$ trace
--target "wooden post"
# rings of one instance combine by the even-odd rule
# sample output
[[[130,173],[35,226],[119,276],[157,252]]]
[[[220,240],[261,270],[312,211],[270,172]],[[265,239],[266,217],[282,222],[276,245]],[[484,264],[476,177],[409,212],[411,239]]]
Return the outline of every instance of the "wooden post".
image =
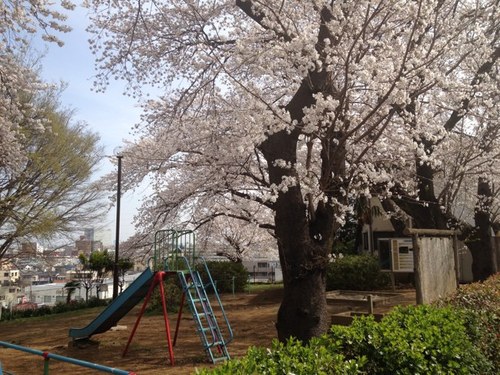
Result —
[[[493,270],[496,274],[500,268],[500,231],[496,231],[495,235],[493,238],[493,252],[492,257],[493,255]]]
[[[414,274],[416,294],[416,302],[418,305],[423,304],[423,297],[421,281],[420,272],[421,272],[420,267],[420,257],[419,238],[417,233],[412,235],[413,249],[414,270]]]
[[[456,278],[456,285],[457,289],[459,287],[460,277],[460,271],[459,273],[460,266],[459,262],[458,245],[458,238],[456,233],[454,233],[452,238],[453,244],[454,261]]]
[[[372,315],[374,311],[373,295],[369,294],[368,296],[367,294],[368,313]]]

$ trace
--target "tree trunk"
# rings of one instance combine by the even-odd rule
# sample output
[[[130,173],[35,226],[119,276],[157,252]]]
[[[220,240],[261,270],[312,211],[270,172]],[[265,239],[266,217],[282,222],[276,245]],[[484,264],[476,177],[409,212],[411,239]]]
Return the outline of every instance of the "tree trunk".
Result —
[[[279,340],[284,341],[291,337],[307,342],[311,338],[325,333],[330,325],[325,294],[325,278],[329,252],[325,241],[320,241],[319,236],[311,238],[309,227],[305,219],[305,205],[300,209],[294,209],[299,205],[293,204],[289,199],[285,207],[276,210],[276,225],[279,244],[280,260],[283,268],[284,288],[284,295],[278,313],[276,326]],[[302,215],[302,219],[297,216]]]
[[[72,292],[74,292],[68,289],[67,288],[66,304],[70,304]]]
[[[448,229],[447,220],[444,213],[441,209],[439,203],[436,198],[434,187],[434,171],[431,165],[417,158],[416,163],[416,172],[418,191],[418,195],[419,201],[409,200],[402,204],[402,208],[413,218],[414,227],[428,229]],[[424,145],[424,149],[431,154],[433,144],[428,141],[422,141]]]
[[[296,280],[288,280],[284,293],[284,297],[278,312],[278,319],[276,325],[279,340],[284,341],[290,337],[295,337],[305,342],[313,337],[318,336],[326,332],[330,325],[325,295],[325,273],[320,270],[315,270],[310,272]]]
[[[472,265],[473,281],[482,281],[486,279],[490,276],[495,273],[495,267],[493,262],[494,258],[494,248],[492,244],[492,230],[491,217],[492,193],[489,182],[486,178],[480,178],[478,182],[478,202],[476,206],[474,218],[475,222],[475,228],[471,240],[467,241],[467,245],[471,251],[473,260]]]
[[[333,234],[333,214],[327,205],[319,204],[312,221],[308,214],[307,207],[299,184],[295,183],[280,190],[273,207],[275,211],[275,232],[277,239],[284,280],[284,296],[279,311],[276,326],[278,333],[278,337],[282,342],[291,337],[307,342],[311,338],[325,333],[329,326],[326,306],[325,287],[325,271],[332,242]],[[283,131],[270,135],[260,147],[269,165],[269,177],[272,184],[279,185],[284,179],[297,177],[295,169],[277,165],[274,160],[283,160],[293,166],[296,164],[297,135]]]
[[[427,229],[449,229],[448,218],[441,208],[435,194],[434,183],[434,176],[435,172],[431,165],[417,157],[415,164],[415,168],[418,191],[418,201],[411,197],[405,197],[405,191],[401,191],[402,199],[391,198],[404,212],[412,218],[413,227]],[[420,140],[427,154],[431,154],[434,144],[430,141]],[[405,223],[400,223],[396,225],[399,229],[404,229]]]

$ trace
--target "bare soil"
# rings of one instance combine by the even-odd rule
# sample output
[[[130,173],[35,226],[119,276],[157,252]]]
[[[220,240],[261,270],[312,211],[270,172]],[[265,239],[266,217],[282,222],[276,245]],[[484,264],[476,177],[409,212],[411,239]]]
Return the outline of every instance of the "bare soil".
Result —
[[[0,323],[0,340],[48,352],[134,372],[138,374],[193,374],[197,368],[214,366],[207,361],[189,311],[185,311],[180,324],[180,333],[174,348],[175,366],[170,366],[164,321],[162,315],[147,315],[143,317],[130,347],[126,357],[121,356],[136,320],[139,309],[139,305],[122,319],[117,330],[112,330],[92,337],[92,342],[87,345],[73,346],[68,336],[68,329],[72,327],[84,327],[100,312],[98,308],[37,318],[33,318]],[[222,295],[223,304],[234,332],[235,338],[228,348],[232,358],[244,356],[250,346],[269,346],[277,334],[274,325],[282,294],[280,288],[252,294]],[[17,375],[43,374],[43,361],[41,357],[9,349],[0,348],[0,361],[4,370]],[[98,371],[50,360],[50,374],[102,374]],[[169,314],[171,331],[175,332],[176,314]],[[331,312],[352,309],[348,304],[341,306],[337,304]],[[395,304],[410,304],[412,296],[408,301],[395,300]],[[391,304],[384,304],[383,308],[384,312],[391,308]]]

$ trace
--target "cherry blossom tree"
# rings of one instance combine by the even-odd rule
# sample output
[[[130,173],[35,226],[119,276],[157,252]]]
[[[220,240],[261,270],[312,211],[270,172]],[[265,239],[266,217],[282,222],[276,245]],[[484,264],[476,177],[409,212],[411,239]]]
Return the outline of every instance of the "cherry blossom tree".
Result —
[[[37,116],[30,106],[22,97],[29,95],[33,95],[47,87],[39,80],[37,75],[30,66],[20,59],[20,55],[29,47],[30,39],[34,34],[41,34],[42,39],[48,42],[52,42],[62,45],[61,41],[56,37],[58,33],[71,30],[64,24],[65,15],[53,8],[54,3],[47,0],[5,0],[0,3],[0,56],[0,168],[3,173],[10,173],[22,165],[25,155],[20,144],[23,128],[34,128],[40,131],[44,129],[44,119]],[[75,6],[68,0],[60,0],[61,9],[71,9]]]
[[[500,207],[498,186],[500,174],[495,166],[499,162],[500,152],[500,145],[497,134],[500,129],[495,119],[492,123],[496,126],[475,126],[471,118],[462,122],[447,136],[446,141],[442,139],[434,145],[432,152],[434,161],[426,176],[416,174],[416,179],[430,187],[428,191],[418,191],[418,195],[387,199],[383,202],[389,211],[393,210],[395,203],[389,201],[397,201],[399,206],[405,209],[408,217],[393,217],[393,224],[402,231],[404,227],[397,221],[406,220],[411,216],[415,226],[422,228],[458,229],[459,237],[465,241],[473,256],[473,276],[476,281],[483,280],[496,272],[496,265],[492,240],[492,234],[497,232],[500,224],[498,215]]]
[[[474,280],[483,280],[495,272],[495,268],[491,239],[492,229],[497,226],[498,197],[494,187],[498,185],[499,174],[495,167],[500,155],[498,116],[500,112],[498,82],[498,59],[500,55],[499,26],[498,21],[499,11],[497,2],[479,2],[476,9],[484,12],[482,17],[472,16],[459,49],[449,52],[456,57],[449,61],[455,61],[446,72],[451,86],[444,86],[441,96],[432,99],[440,101],[437,106],[427,96],[417,93],[404,109],[404,114],[414,133],[414,141],[417,146],[414,167],[408,166],[409,170],[414,170],[417,189],[417,194],[407,194],[399,186],[393,191],[403,199],[396,199],[398,206],[408,213],[417,227],[443,229],[454,228],[461,229],[462,237],[472,251]],[[419,121],[430,117],[436,126],[433,131],[419,129]],[[452,12],[457,13],[462,5],[458,1]],[[427,112],[430,116],[422,116]]]
[[[265,230],[254,221],[238,220],[226,215],[221,215],[212,219],[206,224],[200,227],[197,233],[197,252],[206,256],[215,255],[224,257],[233,262],[241,262],[246,259],[255,259],[261,257],[266,257],[269,259],[277,259],[278,255],[277,251],[276,240],[273,235],[273,231],[269,229]]]
[[[438,165],[433,152],[435,144],[442,143],[475,101],[469,94],[488,80],[473,81],[480,65],[489,61],[496,47],[490,36],[497,5],[495,1],[425,0],[332,1],[320,0],[219,0],[121,1],[88,0],[93,13],[93,38],[91,45],[97,57],[97,90],[103,90],[110,79],[123,78],[129,82],[129,94],[140,96],[143,85],[154,85],[165,90],[161,98],[146,101],[143,123],[138,126],[139,139],[127,149],[134,161],[127,174],[129,188],[145,178],[152,178],[155,195],[146,203],[138,225],[160,225],[170,218],[198,222],[221,215],[245,220],[274,231],[284,278],[284,296],[278,314],[276,326],[280,340],[293,336],[305,341],[326,331],[329,325],[325,295],[325,271],[334,238],[357,196],[386,195],[432,194],[425,179],[426,168],[433,170]],[[256,205],[267,211],[273,222],[253,218]]]

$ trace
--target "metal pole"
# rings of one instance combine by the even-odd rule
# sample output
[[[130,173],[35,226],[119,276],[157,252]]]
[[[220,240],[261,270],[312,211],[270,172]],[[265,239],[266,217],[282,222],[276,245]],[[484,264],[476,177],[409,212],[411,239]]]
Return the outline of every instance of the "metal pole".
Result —
[[[107,373],[123,375],[135,375],[135,373],[127,371],[109,367],[86,361],[60,355],[48,352],[44,352],[39,350],[33,349],[15,344],[7,343],[9,342],[0,341],[0,347],[3,347],[16,350],[35,355],[42,356],[44,359],[44,371],[48,371],[49,358],[58,361],[96,370]]]
[[[121,189],[121,179],[122,155],[117,155],[118,162],[117,185],[117,191],[116,214],[116,226],[115,249],[115,256],[113,268],[113,299],[116,299],[118,295],[118,284],[119,278],[118,265],[119,257],[120,225],[120,211]]]

